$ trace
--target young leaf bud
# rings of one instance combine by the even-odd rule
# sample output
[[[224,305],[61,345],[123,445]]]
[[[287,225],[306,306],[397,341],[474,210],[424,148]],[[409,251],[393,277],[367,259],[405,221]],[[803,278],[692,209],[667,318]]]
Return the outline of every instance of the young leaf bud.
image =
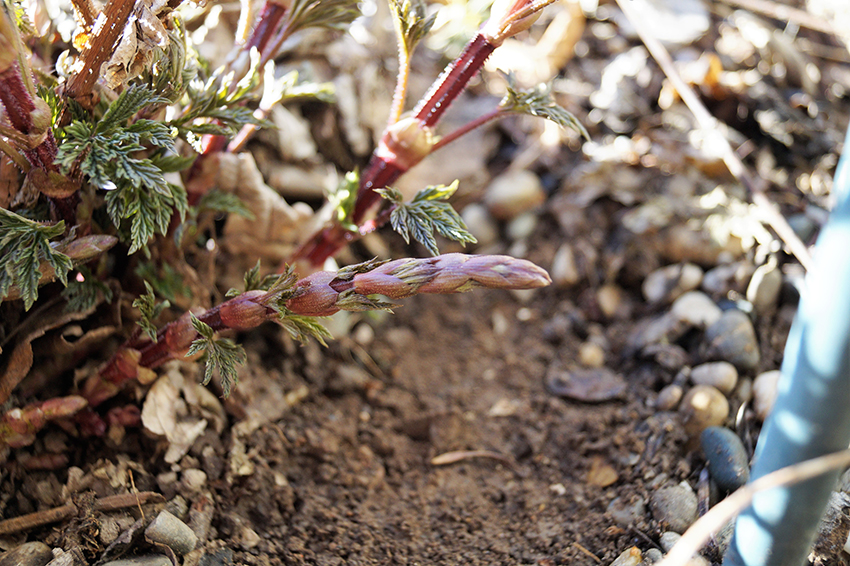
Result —
[[[258,290],[252,290],[239,295],[219,306],[219,314],[224,325],[235,330],[248,330],[256,327],[268,320],[266,307],[254,301],[253,299],[263,296],[266,291]]]
[[[418,163],[429,154],[435,142],[430,128],[426,126],[419,120],[413,117],[408,117],[400,120],[387,128],[376,151],[376,155],[382,157],[389,162],[394,162],[403,170],[407,170]]]

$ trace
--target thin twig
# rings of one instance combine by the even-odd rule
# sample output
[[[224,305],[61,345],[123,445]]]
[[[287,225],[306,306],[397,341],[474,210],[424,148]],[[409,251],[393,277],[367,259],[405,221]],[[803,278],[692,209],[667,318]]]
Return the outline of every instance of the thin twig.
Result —
[[[490,121],[501,117],[507,114],[500,105],[490,112],[467,123],[448,134],[440,138],[433,146],[430,153],[433,153],[444,146],[452,142],[475,129]]]
[[[763,15],[773,19],[791,23],[816,31],[831,35],[835,35],[835,30],[831,24],[823,18],[819,18],[805,11],[789,6],[766,0],[722,0],[723,2],[732,6],[742,8],[751,12]]]
[[[14,533],[28,531],[49,524],[61,521],[72,517],[78,513],[78,507],[72,503],[63,506],[54,508],[0,521],[0,535],[6,535]],[[95,511],[107,512],[134,506],[140,504],[164,502],[164,498],[161,494],[153,492],[138,492],[109,496],[96,500],[94,506]]]
[[[642,14],[631,5],[631,0],[617,0],[618,5],[635,28],[640,38],[680,95],[683,101],[694,115],[699,125],[708,135],[712,135],[723,145],[723,160],[730,172],[750,193],[753,203],[762,210],[768,223],[805,268],[809,270],[812,265],[811,255],[806,247],[765,193],[767,182],[761,178],[754,178],[732,148],[727,138],[722,132],[724,128],[722,124],[710,114],[702,102],[693,90],[681,77],[676,69],[667,49],[649,32]]]
[[[589,550],[582,545],[577,542],[573,542],[571,545],[584,554],[590,557],[597,563],[602,563],[601,559]]]
[[[457,451],[452,451],[441,454],[431,459],[430,464],[437,466],[448,465],[470,459],[479,458],[486,458],[498,460],[512,468],[514,467],[514,463],[509,457],[497,452],[489,450],[459,450]]]
[[[850,450],[844,450],[809,460],[783,468],[762,477],[736,491],[719,503],[690,527],[662,561],[656,566],[682,566],[716,533],[729,521],[751,504],[756,494],[763,491],[793,485],[817,477],[830,471],[850,465]]]

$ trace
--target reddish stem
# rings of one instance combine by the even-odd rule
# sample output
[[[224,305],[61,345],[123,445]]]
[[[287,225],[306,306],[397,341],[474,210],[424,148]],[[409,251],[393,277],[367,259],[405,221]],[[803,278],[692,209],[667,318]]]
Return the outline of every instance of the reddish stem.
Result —
[[[244,47],[247,52],[254,46],[263,54],[266,49],[269,42],[276,32],[278,27],[289,9],[286,6],[278,2],[272,1],[267,1],[263,6],[258,16],[254,27],[249,38]]]

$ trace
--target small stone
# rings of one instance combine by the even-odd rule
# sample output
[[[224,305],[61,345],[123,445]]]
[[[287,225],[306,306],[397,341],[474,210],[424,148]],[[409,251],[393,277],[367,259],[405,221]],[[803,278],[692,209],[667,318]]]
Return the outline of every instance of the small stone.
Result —
[[[28,542],[14,548],[0,555],[0,566],[44,566],[53,559],[51,548],[41,542]]]
[[[680,484],[661,488],[652,495],[650,506],[653,517],[663,526],[674,532],[683,533],[697,518],[697,496],[685,481]]]
[[[666,386],[659,392],[655,402],[655,408],[661,411],[669,411],[675,409],[681,400],[684,393],[683,388],[676,384],[671,384]]]
[[[678,542],[681,538],[681,534],[676,532],[666,531],[660,535],[659,542],[660,545],[665,552],[669,552]]]
[[[738,372],[734,365],[728,362],[722,361],[718,362],[711,362],[702,364],[693,368],[690,375],[691,382],[697,385],[708,385],[714,387],[727,396],[733,392],[737,384],[738,378]]]
[[[521,214],[512,219],[507,226],[506,232],[511,241],[518,241],[528,239],[534,231],[538,223],[538,216],[534,211],[529,211]]]
[[[546,195],[539,178],[534,173],[524,170],[509,170],[493,180],[486,190],[484,202],[492,215],[497,219],[508,220],[512,219],[527,211],[531,210],[545,201]]]
[[[247,549],[251,549],[256,547],[261,541],[261,537],[254,530],[247,526],[243,526],[240,533],[240,543],[243,548]]]
[[[711,478],[724,491],[731,492],[743,486],[749,479],[748,457],[742,442],[736,433],[724,427],[709,427],[702,432],[700,438],[703,451],[706,457]]]
[[[672,315],[678,320],[688,323],[691,326],[698,328],[705,328],[715,323],[722,316],[722,310],[716,305],[712,299],[703,293],[698,291],[691,291],[683,294],[674,301],[671,310]]]
[[[752,264],[746,261],[720,265],[707,271],[703,278],[701,289],[707,293],[714,295],[725,295],[731,290],[738,290],[742,289],[744,284],[750,279],[755,268]]]
[[[625,395],[627,384],[621,376],[605,368],[579,369],[568,371],[554,367],[549,370],[546,379],[546,387],[552,394],[584,402],[596,403],[621,398]]]
[[[624,529],[637,524],[643,519],[646,513],[646,505],[644,500],[637,496],[631,503],[624,497],[617,497],[608,504],[606,512],[618,526]]]
[[[465,207],[461,213],[461,217],[466,225],[468,230],[477,240],[478,246],[487,246],[496,242],[499,238],[499,230],[496,222],[490,214],[486,207],[476,202]]]
[[[600,457],[596,457],[591,461],[591,466],[588,472],[586,481],[590,485],[601,487],[607,487],[615,483],[619,478],[617,472],[611,465],[607,463]]]
[[[696,436],[709,427],[722,425],[728,416],[730,408],[727,399],[720,391],[713,387],[705,385],[697,385],[690,389],[684,397],[679,407],[679,411],[683,414],[685,430],[692,436]]]
[[[329,380],[327,386],[328,391],[335,394],[342,394],[360,391],[364,390],[371,380],[370,374],[358,366],[351,364],[342,364],[336,367],[336,371]]]
[[[758,417],[761,421],[765,421],[772,410],[778,394],[778,384],[781,374],[780,370],[772,370],[760,374],[755,379],[752,386],[753,402],[753,407]]]
[[[202,470],[195,468],[190,468],[183,471],[181,480],[184,487],[189,493],[198,493],[205,487],[207,479],[207,474]]]
[[[613,284],[606,284],[599,288],[596,295],[598,305],[604,316],[609,319],[615,317],[620,310],[623,303],[623,292],[621,288]]]
[[[583,342],[579,348],[579,360],[582,365],[589,368],[599,368],[603,366],[605,361],[605,353],[602,347],[595,343],[591,342]]]
[[[746,295],[747,300],[752,303],[756,313],[760,314],[771,311],[776,307],[782,284],[783,277],[774,257],[767,263],[757,268],[753,275],[747,288]]]
[[[125,559],[121,559],[105,563],[101,566],[172,566],[172,562],[164,555],[143,555]]]
[[[736,366],[739,371],[748,371],[756,368],[760,360],[760,354],[754,328],[751,320],[743,311],[733,309],[723,313],[721,317],[706,330],[706,355],[711,359],[725,360]]]
[[[642,560],[642,555],[640,550],[636,547],[631,547],[619,555],[609,566],[639,566]]]
[[[661,561],[663,558],[663,553],[659,549],[653,548],[649,548],[644,554],[644,560],[643,564],[647,565],[651,565]]]
[[[690,263],[685,263],[665,266],[650,273],[644,280],[642,286],[642,292],[647,301],[652,304],[671,302],[684,293],[698,288],[703,278],[703,270],[697,265]]]
[[[187,525],[170,513],[166,511],[162,511],[150,524],[145,531],[146,537],[151,541],[166,545],[179,555],[185,555],[192,551],[195,547],[197,543],[197,537],[193,531]]]
[[[573,249],[570,244],[563,244],[556,252],[553,259],[550,274],[555,285],[561,288],[569,287],[578,283],[581,278],[577,265]]]

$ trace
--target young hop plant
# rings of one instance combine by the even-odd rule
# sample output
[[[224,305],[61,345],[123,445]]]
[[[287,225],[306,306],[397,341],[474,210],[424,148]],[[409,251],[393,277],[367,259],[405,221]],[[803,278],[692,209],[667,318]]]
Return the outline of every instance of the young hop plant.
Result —
[[[276,276],[260,277],[259,265],[244,276],[244,291],[232,290],[216,305],[214,283],[199,285],[198,267],[216,233],[215,215],[252,215],[238,197],[216,189],[216,156],[240,151],[276,104],[306,98],[333,101],[331,86],[301,81],[294,71],[275,79],[275,59],[285,41],[308,27],[343,30],[358,14],[355,0],[267,0],[252,19],[249,2],[244,4],[235,48],[223,66],[212,70],[192,46],[176,0],[163,5],[127,0],[108,0],[101,14],[93,14],[90,3],[74,0],[74,49],[61,54],[35,36],[34,28],[15,0],[0,0],[0,233],[0,355],[0,404],[8,408],[18,387],[32,370],[35,338],[72,320],[109,318],[111,324],[78,341],[83,349],[62,358],[54,375],[75,367],[113,332],[124,332],[125,341],[69,395],[8,410],[0,418],[0,448],[26,446],[47,422],[73,419],[84,433],[102,434],[106,427],[98,408],[132,382],[151,383],[156,368],[168,360],[204,355],[206,384],[217,373],[225,396],[236,384],[236,367],[247,359],[243,348],[221,332],[247,331],[271,320],[297,340],[313,338],[324,344],[330,336],[318,319],[341,311],[390,310],[396,300],[424,293],[457,293],[475,288],[530,289],[550,284],[548,273],[527,261],[504,256],[440,255],[435,234],[464,244],[475,240],[449,202],[458,185],[425,187],[409,202],[391,184],[423,158],[485,122],[516,112],[541,116],[586,134],[573,117],[554,103],[545,86],[523,91],[508,76],[509,92],[494,111],[439,139],[434,130],[444,112],[505,39],[529,27],[550,0],[497,0],[486,23],[408,115],[404,110],[412,52],[434,23],[421,0],[389,0],[398,38],[399,73],[388,124],[363,174],[349,173],[332,198],[336,213],[329,224],[305,239]],[[388,222],[408,242],[412,238],[422,243],[434,257],[421,259],[372,260],[331,272],[318,269],[346,245]],[[138,319],[134,329],[121,329],[121,305]],[[171,305],[181,305],[186,312],[178,316]],[[291,265],[305,269],[302,277]]]

